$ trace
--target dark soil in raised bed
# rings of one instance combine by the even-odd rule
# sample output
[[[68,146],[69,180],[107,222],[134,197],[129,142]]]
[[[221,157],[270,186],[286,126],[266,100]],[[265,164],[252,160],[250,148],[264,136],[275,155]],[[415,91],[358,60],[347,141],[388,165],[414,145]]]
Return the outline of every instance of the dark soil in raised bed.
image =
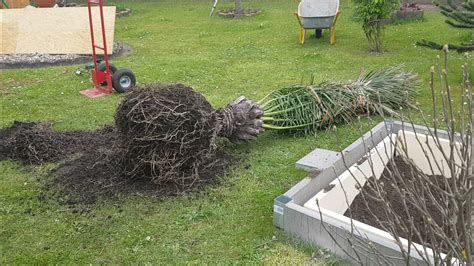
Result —
[[[405,211],[400,194],[396,191],[395,186],[397,186],[402,190],[405,186],[403,182],[393,182],[390,173],[396,167],[406,183],[410,183],[416,174],[414,168],[407,163],[402,156],[396,156],[393,161],[395,163],[389,163],[377,183],[386,194],[384,198],[390,205],[392,209],[398,216],[405,227],[410,228],[409,217],[411,217],[415,226],[420,233],[421,239],[415,235],[411,235],[411,239],[417,243],[423,243],[422,239],[429,239],[429,233],[424,226],[427,221],[427,217],[414,207],[412,203],[407,203],[409,211]],[[364,201],[363,193],[359,193],[354,200],[349,209],[343,214],[356,220],[383,230],[390,228],[389,224],[393,224],[394,217],[387,217],[385,210],[384,204],[368,198]],[[419,196],[425,198],[428,212],[433,220],[439,225],[446,226],[442,216],[438,210],[426,194],[425,196]],[[376,195],[374,191],[375,185],[373,178],[370,178],[361,190],[369,195]],[[441,189],[445,190],[445,181],[446,177],[440,175],[428,176],[433,183],[437,183]],[[408,239],[410,236],[410,232],[404,232],[399,226],[396,230],[398,236]],[[435,198],[439,199],[443,196],[439,190],[432,189],[431,192]],[[443,251],[446,247],[440,247]]]

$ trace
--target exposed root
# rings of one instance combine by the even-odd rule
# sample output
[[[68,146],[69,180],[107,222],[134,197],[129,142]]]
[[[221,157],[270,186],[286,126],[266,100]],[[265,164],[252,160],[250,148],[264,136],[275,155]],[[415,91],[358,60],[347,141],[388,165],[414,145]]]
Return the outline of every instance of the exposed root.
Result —
[[[126,97],[118,108],[115,119],[122,143],[124,169],[131,178],[144,177],[150,178],[157,184],[173,183],[180,186],[190,186],[201,178],[205,178],[199,174],[200,169],[212,163],[212,159],[216,148],[216,115],[212,107],[201,94],[181,84],[175,85],[149,85],[142,88],[137,88]]]

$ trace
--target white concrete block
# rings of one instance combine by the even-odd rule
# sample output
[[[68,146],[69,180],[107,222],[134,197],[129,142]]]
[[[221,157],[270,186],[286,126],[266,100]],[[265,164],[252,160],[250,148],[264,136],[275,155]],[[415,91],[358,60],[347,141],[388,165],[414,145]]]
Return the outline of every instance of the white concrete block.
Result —
[[[310,153],[305,156],[296,162],[296,168],[305,170],[310,172],[315,171],[321,171],[333,165],[335,161],[339,160],[341,157],[340,153],[334,151],[322,149],[315,149]]]
[[[361,160],[353,165],[347,170],[341,174],[338,178],[331,182],[329,186],[318,193],[303,205],[306,207],[318,211],[318,207],[315,201],[318,201],[320,207],[343,215],[359,192],[357,188],[358,186],[363,187],[367,179],[373,176],[375,176],[378,180],[383,172],[390,158],[392,158],[395,150],[396,134],[392,134],[387,137],[362,158]]]
[[[409,131],[404,132],[400,130],[397,135],[397,153],[412,159],[416,166],[420,168],[426,175],[443,175],[448,178],[452,176],[446,159],[444,157],[440,149],[441,148],[449,159],[451,149],[448,139],[439,139],[439,146],[433,137],[427,134],[414,133]],[[454,161],[459,164],[461,163],[460,155],[454,150]],[[456,143],[457,148],[460,149],[460,143]],[[461,171],[458,167],[455,171]]]

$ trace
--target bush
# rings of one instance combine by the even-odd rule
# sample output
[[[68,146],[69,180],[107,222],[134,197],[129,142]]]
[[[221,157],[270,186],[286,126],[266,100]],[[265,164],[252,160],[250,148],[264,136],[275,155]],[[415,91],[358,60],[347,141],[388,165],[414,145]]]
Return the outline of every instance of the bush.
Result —
[[[363,24],[363,29],[369,43],[370,49],[375,52],[383,52],[383,39],[384,27],[383,20],[389,17],[393,11],[399,7],[399,0],[354,0],[356,6],[355,15],[362,20]]]

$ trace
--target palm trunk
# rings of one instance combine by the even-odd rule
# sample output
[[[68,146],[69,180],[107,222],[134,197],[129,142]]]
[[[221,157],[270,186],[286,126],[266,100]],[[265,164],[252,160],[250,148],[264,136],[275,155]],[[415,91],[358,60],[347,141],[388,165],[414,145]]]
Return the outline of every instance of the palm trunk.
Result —
[[[263,111],[259,105],[242,96],[226,107],[217,110],[218,123],[217,128],[218,136],[227,138],[233,142],[241,142],[256,139],[258,135],[264,131],[263,126],[263,119],[262,121]]]

